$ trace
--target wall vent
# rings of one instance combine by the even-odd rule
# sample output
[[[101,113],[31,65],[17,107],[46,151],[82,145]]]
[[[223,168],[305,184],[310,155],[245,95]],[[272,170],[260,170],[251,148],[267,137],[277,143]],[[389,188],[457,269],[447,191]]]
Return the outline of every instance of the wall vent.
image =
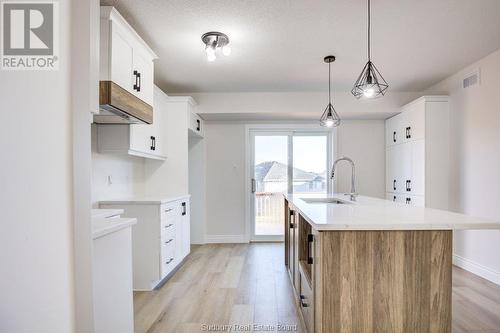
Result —
[[[472,72],[468,73],[463,79],[462,84],[463,89],[466,89],[480,84],[480,71],[481,70],[477,69]]]

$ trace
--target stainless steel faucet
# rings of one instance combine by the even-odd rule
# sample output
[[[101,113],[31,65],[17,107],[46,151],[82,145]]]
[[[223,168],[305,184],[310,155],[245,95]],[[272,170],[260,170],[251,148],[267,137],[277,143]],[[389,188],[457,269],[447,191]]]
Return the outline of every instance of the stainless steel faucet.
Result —
[[[355,188],[355,164],[352,159],[351,159],[347,157],[341,157],[334,162],[333,165],[331,172],[331,179],[335,178],[334,177],[337,164],[341,161],[348,161],[351,165],[352,169],[351,186],[351,192],[346,194],[346,195],[350,195],[350,200],[352,201],[356,201],[356,198],[357,194]]]

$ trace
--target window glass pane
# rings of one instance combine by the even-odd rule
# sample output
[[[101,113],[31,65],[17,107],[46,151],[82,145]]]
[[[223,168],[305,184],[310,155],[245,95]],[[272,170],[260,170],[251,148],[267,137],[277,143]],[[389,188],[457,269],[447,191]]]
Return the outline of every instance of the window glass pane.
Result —
[[[327,187],[327,139],[326,135],[302,135],[293,137],[293,193],[326,193]]]
[[[283,235],[283,198],[281,193],[288,192],[288,136],[264,136],[255,136],[255,163],[254,178],[256,182],[255,195],[255,235]]]

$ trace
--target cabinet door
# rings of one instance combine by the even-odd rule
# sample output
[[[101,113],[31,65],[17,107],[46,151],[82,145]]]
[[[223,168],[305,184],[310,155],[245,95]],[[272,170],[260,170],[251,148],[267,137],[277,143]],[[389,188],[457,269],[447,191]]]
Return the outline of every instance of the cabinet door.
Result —
[[[288,250],[289,256],[289,271],[290,277],[293,283],[295,280],[295,268],[296,262],[294,258],[295,258],[295,222],[296,218],[295,217],[296,212],[291,210],[290,213],[290,222],[288,232],[289,246]]]
[[[133,48],[124,36],[119,31],[115,24],[111,24],[111,68],[110,72],[112,81],[124,89],[134,94],[133,85]]]
[[[190,239],[190,207],[189,202],[187,199],[186,201],[182,201],[181,206],[182,231],[182,253],[183,257],[186,257],[190,252],[190,244],[191,246]]]
[[[397,166],[395,162],[396,157],[395,154],[395,147],[391,146],[386,148],[386,192],[395,192],[396,190],[396,184],[397,178],[396,174]]]
[[[411,168],[412,170],[408,192],[412,195],[422,196],[425,195],[425,140],[418,140],[410,143],[411,146],[412,156]]]
[[[147,124],[130,124],[130,149],[139,152],[150,154],[154,154],[155,148],[153,143],[154,131],[154,126]]]
[[[425,200],[424,196],[417,196],[411,195],[407,195],[405,196],[404,197],[404,202],[409,205],[417,207],[424,207],[425,205]]]
[[[425,135],[425,102],[421,101],[406,108],[403,112],[405,115],[405,120],[402,125],[403,125],[404,134],[403,141],[406,142],[417,140],[424,139]]]
[[[193,112],[191,112],[190,115],[190,127],[191,131],[202,137],[203,137],[204,133],[204,125],[203,121],[200,116]]]
[[[139,98],[150,105],[153,105],[153,61],[145,54],[139,49],[135,48],[133,52],[133,61],[134,83],[136,87],[133,92]]]
[[[390,146],[397,145],[397,144],[402,143],[402,130],[401,126],[402,116],[403,115],[399,114],[395,116],[386,120],[386,146]]]

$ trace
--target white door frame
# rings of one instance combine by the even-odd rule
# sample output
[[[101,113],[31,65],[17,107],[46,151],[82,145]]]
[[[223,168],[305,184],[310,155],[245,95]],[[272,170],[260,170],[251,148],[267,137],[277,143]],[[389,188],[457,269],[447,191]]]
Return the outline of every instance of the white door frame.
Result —
[[[293,133],[315,134],[328,133],[327,144],[327,164],[330,165],[332,164],[336,149],[336,139],[337,133],[336,129],[330,129],[318,126],[317,124],[286,124],[282,125],[276,124],[253,124],[245,126],[245,222],[245,234],[246,241],[283,241],[283,236],[260,236],[256,237],[252,229],[254,218],[254,206],[252,188],[253,171],[252,166],[254,160],[253,137],[255,133],[259,133],[273,135],[289,135],[288,146],[288,168],[289,178],[292,174],[293,155],[292,146]],[[327,193],[332,192],[333,187],[333,183],[329,178],[327,181]],[[289,181],[289,192],[291,192],[293,183]]]

